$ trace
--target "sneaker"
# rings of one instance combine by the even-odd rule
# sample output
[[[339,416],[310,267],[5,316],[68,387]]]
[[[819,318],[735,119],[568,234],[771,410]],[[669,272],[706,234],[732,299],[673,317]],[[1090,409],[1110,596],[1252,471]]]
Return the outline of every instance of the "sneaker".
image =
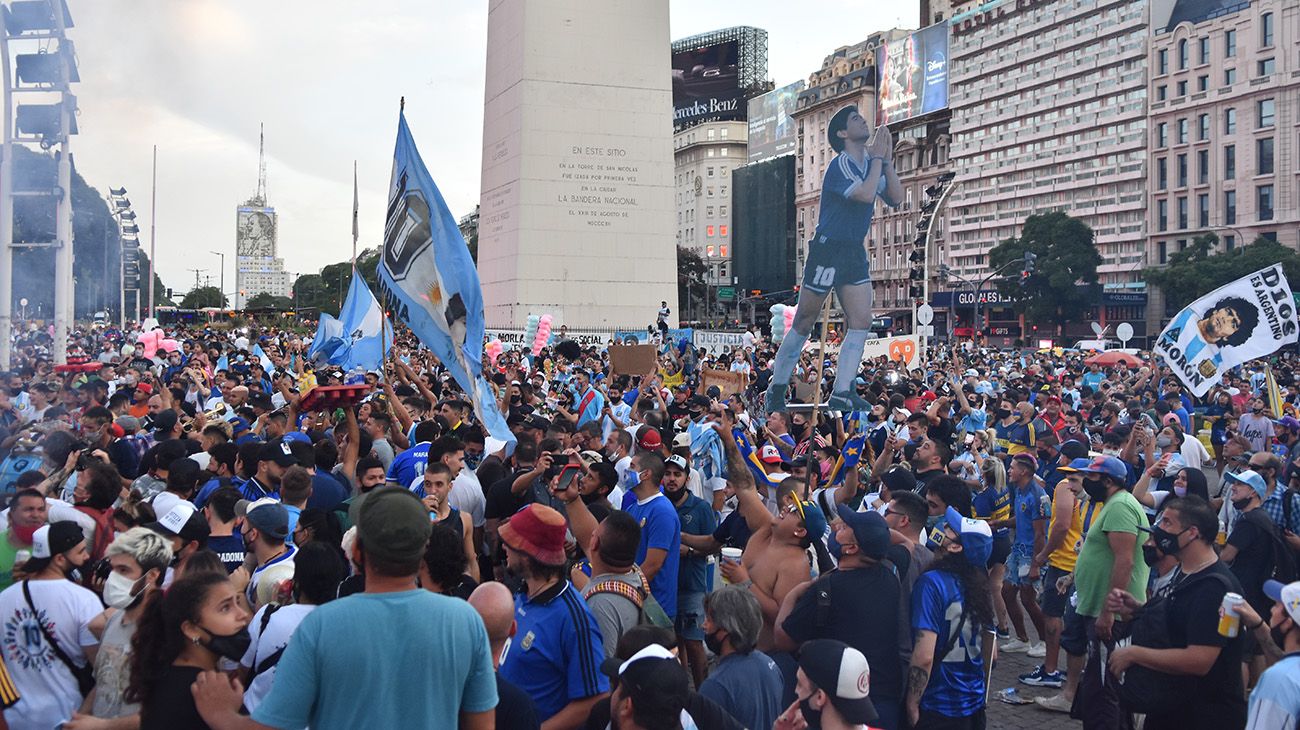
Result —
[[[772,384],[767,391],[765,401],[765,409],[768,414],[787,411],[787,403],[786,398],[788,386],[775,384]]]
[[[872,406],[855,393],[850,391],[845,391],[838,393],[832,393],[827,401],[827,407],[829,410],[846,412],[855,411],[870,411]]]
[[[1021,641],[1018,639],[1014,638],[1009,641],[1000,645],[999,651],[1009,653],[1022,653],[1027,652],[1031,645],[1027,642]]]
[[[1034,702],[1039,708],[1051,711],[1059,712],[1067,714],[1071,712],[1072,702],[1064,698],[1060,693],[1056,695],[1035,697]]]
[[[1046,673],[1042,665],[1038,665],[1033,672],[1019,675],[1018,681],[1026,685],[1042,687],[1059,688],[1064,684],[1064,677],[1060,671],[1050,673]]]
[[[1032,658],[1044,658],[1046,654],[1046,649],[1045,642],[1040,641],[1036,643],[1033,643],[1027,651],[1027,655]]]
[[[999,628],[996,631],[998,641],[1006,641],[1010,639],[1011,635],[1009,629]]]

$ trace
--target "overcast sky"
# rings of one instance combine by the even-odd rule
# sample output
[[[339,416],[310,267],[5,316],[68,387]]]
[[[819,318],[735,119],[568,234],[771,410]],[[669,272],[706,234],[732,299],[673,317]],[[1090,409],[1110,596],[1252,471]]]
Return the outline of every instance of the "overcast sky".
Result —
[[[158,147],[157,266],[166,285],[185,292],[193,286],[195,267],[217,284],[221,260],[208,251],[226,252],[226,291],[234,290],[235,207],[256,192],[258,124],[265,123],[269,202],[280,213],[279,251],[291,273],[313,272],[350,256],[352,161],[359,168],[361,247],[376,245],[381,234],[399,97],[406,96],[408,120],[425,161],[456,217],[474,209],[478,196],[488,0],[69,0],[81,78],[78,87],[80,135],[72,143],[78,171],[99,191],[125,185],[142,226],[142,244],[147,251],[152,147]],[[916,25],[916,4],[826,0],[804,4],[766,0],[671,0],[672,39],[735,25],[753,25],[769,31],[769,74],[778,86],[806,78],[835,47],[861,41],[874,31]]]

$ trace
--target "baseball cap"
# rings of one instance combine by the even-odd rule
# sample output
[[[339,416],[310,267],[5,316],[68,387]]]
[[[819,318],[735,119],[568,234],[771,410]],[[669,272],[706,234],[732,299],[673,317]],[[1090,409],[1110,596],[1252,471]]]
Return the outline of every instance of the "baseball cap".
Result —
[[[1125,483],[1127,479],[1127,469],[1122,461],[1116,457],[1108,455],[1101,455],[1093,458],[1086,467],[1077,470],[1081,472],[1108,476]]]
[[[1290,415],[1287,415],[1276,421],[1275,420],[1276,425],[1290,429],[1294,431],[1300,431],[1300,420],[1298,420],[1294,417]]]
[[[265,444],[260,448],[259,461],[272,461],[282,467],[287,467],[297,465],[298,461],[292,450],[290,441],[281,438]]]
[[[542,563],[550,565],[563,565],[566,560],[564,545],[566,530],[566,521],[562,515],[551,507],[534,503],[523,507],[499,527],[499,535],[502,541],[511,548],[529,555]]]
[[[957,534],[963,548],[963,554],[970,563],[978,567],[985,567],[991,557],[993,540],[991,528],[986,521],[963,516],[954,508],[949,506],[945,513],[945,521],[947,526]]]
[[[1264,479],[1258,473],[1253,470],[1246,470],[1235,474],[1229,473],[1224,473],[1224,480],[1231,482],[1240,482],[1246,484],[1255,490],[1262,500],[1265,496],[1267,492],[1267,485]]]
[[[861,652],[840,641],[829,639],[815,639],[806,642],[800,649],[799,667],[810,680],[830,697],[830,702],[847,722],[855,725],[870,724],[879,718],[869,697],[870,671],[868,661]]]
[[[39,527],[33,535],[31,557],[24,567],[26,573],[35,573],[48,566],[53,556],[69,551],[86,539],[80,526],[74,521],[58,521]]]
[[[357,511],[357,535],[365,552],[383,560],[395,563],[407,563],[423,554],[431,529],[431,524],[428,511],[418,497],[407,489],[386,488],[374,490],[368,494]]]
[[[890,468],[881,476],[881,480],[890,491],[915,491],[917,483],[914,474],[904,466],[896,465]]]
[[[1058,471],[1070,473],[1080,472],[1091,464],[1092,459],[1086,456],[1072,459],[1069,465],[1058,467]]]
[[[828,531],[828,522],[823,512],[814,502],[795,499],[794,505],[809,535],[818,539]]]
[[[171,430],[176,426],[178,419],[176,412],[169,409],[165,409],[158,412],[152,416],[152,428],[157,433],[163,433]]]
[[[235,506],[236,516],[245,518],[251,526],[273,537],[283,539],[288,535],[288,511],[281,502],[269,497],[265,497],[254,501],[240,499]]]
[[[760,460],[766,463],[772,464],[777,463],[781,463],[783,459],[778,449],[773,444],[764,444],[760,450]]]
[[[231,427],[231,434],[234,436],[249,431],[250,427],[248,420],[241,417],[235,417],[230,421]]]
[[[603,462],[605,460],[603,455],[597,451],[589,450],[579,452],[578,457],[584,467],[589,468],[595,464]]]
[[[857,512],[847,505],[841,503],[836,506],[838,517],[852,529],[859,548],[864,555],[870,558],[877,559],[883,558],[890,544],[890,535],[889,528],[880,514],[873,511]]]
[[[536,414],[530,414],[523,421],[522,427],[544,431],[548,431],[551,427],[551,423],[548,419]]]
[[[666,469],[671,466],[685,473],[689,471],[687,463],[684,457],[675,454],[664,460]]]
[[[964,377],[978,377],[979,373],[976,369],[972,368],[966,370],[963,374]]]
[[[610,679],[621,677],[634,663],[644,660],[670,660],[676,663],[678,661],[669,649],[657,643],[651,643],[638,650],[625,660],[615,656],[609,657],[602,661],[600,669]]]
[[[691,438],[690,434],[686,432],[682,432],[675,435],[672,441],[673,448],[684,447],[690,447],[691,443]]]
[[[1282,604],[1284,610],[1295,622],[1300,623],[1300,581],[1284,584],[1276,580],[1267,580],[1263,586],[1263,592],[1269,598]]]
[[[206,520],[191,503],[184,501],[178,502],[159,519],[144,526],[164,536],[176,536],[187,542],[204,540],[210,535],[210,528]]]
[[[644,426],[638,430],[636,438],[637,446],[642,450],[658,450],[662,445],[662,437],[657,429],[648,426]]]

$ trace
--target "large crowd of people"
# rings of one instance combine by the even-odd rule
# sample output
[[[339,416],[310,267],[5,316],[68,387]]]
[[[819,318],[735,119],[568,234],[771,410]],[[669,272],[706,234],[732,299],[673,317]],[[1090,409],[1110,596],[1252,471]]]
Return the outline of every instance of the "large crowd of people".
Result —
[[[1089,730],[1143,727],[1278,730],[1300,722],[1300,428],[1297,360],[1284,351],[1269,364],[1280,391],[1270,399],[1264,362],[1249,364],[1197,399],[1162,364],[1087,366],[1084,353],[937,345],[909,367],[880,357],[854,365],[809,345],[780,389],[782,409],[768,411],[776,344],[753,328],[737,347],[708,352],[661,330],[655,365],[644,373],[617,372],[608,347],[556,342],[534,355],[509,350],[484,367],[516,444],[486,432],[458,383],[426,348],[402,331],[363,399],[312,409],[309,391],[353,376],[308,360],[309,338],[286,329],[172,327],[154,359],[130,350],[137,332],[77,328],[70,346],[91,364],[56,370],[41,332],[17,340],[13,365],[0,375],[0,528],[0,701],[7,726],[27,730],[106,728],[784,728],[983,729],[997,654],[1022,653],[1038,661],[1018,682],[1058,690],[1031,707],[1045,725],[1066,712]],[[833,410],[808,402],[847,382],[861,410]],[[721,392],[709,372],[743,373],[740,392]]]

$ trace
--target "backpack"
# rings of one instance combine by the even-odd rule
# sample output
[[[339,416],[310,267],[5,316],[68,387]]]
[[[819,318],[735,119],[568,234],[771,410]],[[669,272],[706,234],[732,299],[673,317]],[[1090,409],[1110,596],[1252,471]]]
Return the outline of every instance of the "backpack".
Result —
[[[641,584],[639,588],[621,580],[613,578],[590,584],[583,592],[584,600],[601,593],[609,593],[619,595],[632,602],[639,611],[639,625],[650,625],[670,629],[674,628],[674,623],[654,597],[648,583],[639,567],[634,566],[634,571]]]
[[[1127,669],[1117,681],[1117,694],[1121,705],[1126,711],[1147,714],[1166,714],[1184,708],[1189,697],[1194,696],[1199,677],[1187,675],[1173,675],[1160,672],[1135,664]],[[1181,648],[1174,645],[1169,628],[1171,609],[1177,599],[1188,587],[1211,579],[1221,583],[1226,592],[1232,589],[1227,577],[1218,572],[1204,572],[1187,577],[1166,596],[1156,596],[1143,607],[1130,624],[1127,640],[1117,642],[1117,646],[1124,643],[1155,649]],[[1116,680],[1113,674],[1107,680]]]
[[[1272,578],[1284,584],[1297,580],[1297,569],[1296,556],[1282,537],[1277,527],[1263,510],[1258,508],[1241,515],[1239,519],[1253,524],[1269,538],[1273,546],[1274,564]],[[1285,505],[1291,500],[1284,500]]]

